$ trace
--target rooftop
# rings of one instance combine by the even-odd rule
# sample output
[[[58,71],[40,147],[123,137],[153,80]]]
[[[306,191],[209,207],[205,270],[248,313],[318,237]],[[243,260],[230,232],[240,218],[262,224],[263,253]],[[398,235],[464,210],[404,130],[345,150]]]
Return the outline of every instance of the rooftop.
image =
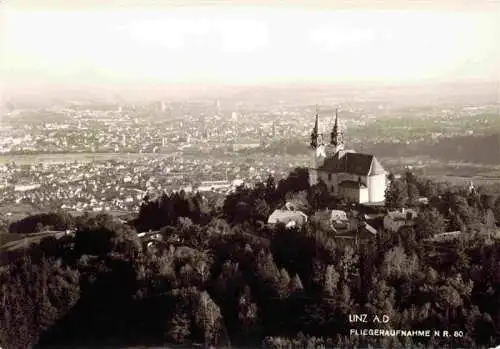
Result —
[[[306,222],[307,220],[307,215],[300,211],[279,210],[275,210],[269,217],[268,219],[268,223],[276,223],[280,222],[285,223],[292,221]]]
[[[331,157],[326,158],[323,164],[319,169],[327,172],[336,173],[348,173],[360,176],[373,176],[387,173],[380,163],[373,155],[353,152],[345,152],[341,151]]]

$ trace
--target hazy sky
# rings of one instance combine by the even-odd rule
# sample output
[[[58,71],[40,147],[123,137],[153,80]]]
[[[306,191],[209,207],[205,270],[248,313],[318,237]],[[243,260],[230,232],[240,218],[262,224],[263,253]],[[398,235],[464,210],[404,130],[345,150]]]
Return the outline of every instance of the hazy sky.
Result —
[[[500,8],[493,3],[469,9],[465,3],[449,1],[438,9],[428,5],[402,10],[404,3],[379,2],[380,6],[368,8],[361,3],[351,7],[326,5],[316,2],[311,7],[297,1],[293,7],[281,5],[264,7],[273,1],[256,3],[246,2],[244,6],[230,6],[219,3],[191,2],[189,6],[162,5],[135,7],[123,1],[116,1],[106,7],[99,7],[95,1],[67,1],[65,6],[42,0],[31,2],[10,0],[3,8],[0,30],[0,66],[5,84],[60,82],[73,84],[84,83],[104,83],[147,82],[173,84],[178,83],[222,83],[235,84],[281,82],[342,82],[363,81],[412,82],[424,79],[476,78],[498,80],[500,69]]]

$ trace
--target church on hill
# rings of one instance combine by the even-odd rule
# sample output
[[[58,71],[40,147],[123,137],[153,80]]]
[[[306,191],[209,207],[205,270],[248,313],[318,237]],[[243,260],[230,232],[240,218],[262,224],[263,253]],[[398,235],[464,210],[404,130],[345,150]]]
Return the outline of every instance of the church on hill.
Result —
[[[310,175],[309,179],[312,186],[320,181],[324,182],[331,193],[336,196],[341,197],[353,202],[360,203],[379,203],[385,201],[385,192],[387,184],[387,173],[375,156],[371,154],[359,153],[352,150],[344,150],[343,134],[339,127],[338,111],[336,111],[335,122],[330,137],[330,142],[326,143],[322,134],[319,133],[319,116],[317,111],[315,123],[311,136],[311,141],[310,145],[312,149],[311,162],[309,170]]]

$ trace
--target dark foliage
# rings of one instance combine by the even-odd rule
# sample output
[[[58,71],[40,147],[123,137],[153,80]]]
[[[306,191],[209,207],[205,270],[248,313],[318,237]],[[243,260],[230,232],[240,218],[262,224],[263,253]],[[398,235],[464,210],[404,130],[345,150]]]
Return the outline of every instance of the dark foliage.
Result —
[[[465,193],[446,191],[422,212],[415,227],[407,227],[395,235],[380,231],[377,237],[353,243],[338,239],[312,224],[295,229],[286,229],[281,225],[271,227],[262,223],[268,213],[292,197],[306,197],[311,210],[336,204],[307,184],[300,169],[276,186],[273,177],[253,188],[241,188],[227,197],[221,217],[203,207],[202,199],[180,193],[154,200],[146,200],[137,222],[138,230],[159,229],[158,235],[139,239],[136,230],[105,215],[78,219],[75,237],[47,238],[0,270],[0,347],[5,348],[26,348],[36,343],[38,347],[113,346],[201,342],[220,345],[225,344],[272,347],[387,347],[477,347],[497,344],[500,315],[500,277],[498,271],[500,244],[488,235],[482,217],[495,208],[495,198],[477,200]],[[444,338],[362,337],[348,335],[351,328],[362,328],[362,324],[349,323],[348,316],[355,313],[387,314],[391,321],[376,327],[391,329],[437,329],[463,332],[463,337]],[[433,241],[428,238],[445,228],[446,222],[456,215],[466,234],[455,240]],[[418,191],[431,190],[428,182],[411,178]]]
[[[9,232],[19,234],[26,234],[38,232],[45,229],[62,230],[70,229],[74,226],[75,220],[72,216],[67,213],[63,212],[56,213],[43,213],[30,216],[16,222],[12,223],[9,227]]]
[[[202,224],[210,221],[210,210],[205,199],[198,193],[195,195],[188,194],[182,191],[169,194],[165,193],[156,200],[152,200],[148,197],[145,197],[140,209],[140,213],[138,218],[134,223],[138,231],[156,230],[168,225],[175,225],[179,217],[183,217],[190,218],[193,222]]]

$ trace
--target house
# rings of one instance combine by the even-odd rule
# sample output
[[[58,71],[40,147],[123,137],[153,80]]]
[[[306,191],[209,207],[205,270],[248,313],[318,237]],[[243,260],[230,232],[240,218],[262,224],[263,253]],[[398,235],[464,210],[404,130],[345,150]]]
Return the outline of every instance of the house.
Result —
[[[412,209],[403,209],[400,211],[394,211],[390,212],[384,217],[383,222],[383,226],[385,230],[392,232],[398,232],[401,227],[406,226],[414,226],[416,218],[417,218],[418,212]]]
[[[267,223],[272,224],[284,223],[288,227],[296,226],[300,226],[304,224],[308,221],[308,216],[304,213],[300,211],[284,209],[276,209],[269,217]]]
[[[341,210],[332,210],[330,220],[333,228],[338,231],[341,230],[348,230],[351,226],[349,218],[347,216],[346,212]]]
[[[331,213],[331,220],[334,222],[347,221],[347,215],[345,211],[339,210],[332,210]]]
[[[337,231],[335,238],[347,240],[351,240],[356,243],[358,240],[362,240],[371,239],[377,236],[378,231],[370,225],[365,222],[357,222],[353,221],[350,229],[341,231]]]

